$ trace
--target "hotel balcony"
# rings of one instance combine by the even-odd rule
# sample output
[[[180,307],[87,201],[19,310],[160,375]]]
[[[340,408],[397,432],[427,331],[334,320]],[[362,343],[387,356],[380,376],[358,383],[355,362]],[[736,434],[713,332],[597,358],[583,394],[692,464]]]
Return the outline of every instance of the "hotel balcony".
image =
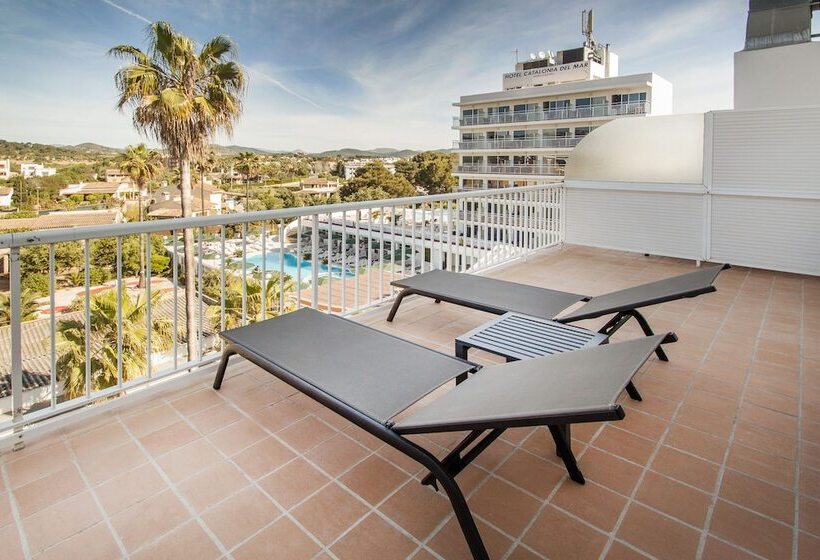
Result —
[[[564,166],[556,165],[520,165],[457,165],[453,174],[490,174],[513,175],[555,176],[562,176],[564,173]]]
[[[453,141],[453,148],[460,150],[487,150],[510,149],[534,149],[545,148],[549,149],[574,148],[584,137],[549,137],[551,138],[499,139],[488,139]]]
[[[606,117],[650,114],[650,102],[640,102],[638,103],[629,103],[598,105],[551,110],[509,112],[453,118],[453,128],[494,125],[526,123],[561,120],[584,119],[593,119]]]
[[[457,559],[470,557],[446,497],[419,483],[425,473],[418,465],[249,362],[236,361],[221,392],[210,388],[220,347],[214,333],[228,324],[239,324],[305,305],[342,314],[371,327],[449,354],[455,338],[494,316],[426,299],[407,300],[393,324],[385,321],[393,279],[434,268],[481,274],[537,286],[594,295],[695,270],[694,261],[566,242],[580,224],[565,186],[555,185],[155,222],[5,235],[0,242],[10,253],[12,294],[19,293],[21,251],[41,244],[48,249],[50,293],[38,318],[22,321],[20,307],[12,303],[11,324],[2,328],[6,451],[0,457],[0,532],[4,558],[218,558]],[[820,527],[820,277],[737,266],[719,275],[716,293],[649,307],[645,315],[658,331],[676,331],[681,341],[668,347],[669,363],[652,357],[635,379],[644,400],[621,400],[627,417],[621,422],[580,424],[573,432],[573,444],[588,481],[582,486],[569,480],[545,428],[511,428],[458,477],[492,558],[816,558]],[[64,366],[65,320],[89,333],[89,297],[106,290],[136,298],[142,291],[120,273],[106,286],[82,285],[78,305],[65,304],[53,256],[62,244],[76,242],[87,265],[90,243],[113,238],[117,263],[130,236],[161,237],[169,251],[170,269],[158,278],[148,267],[145,295],[162,294],[148,314],[184,330],[184,294],[176,270],[181,258],[177,238],[184,228],[193,228],[198,245],[196,356],[188,362],[184,335],[159,348],[160,333],[153,330],[144,371],[128,374],[122,363],[109,364],[110,379],[98,374],[105,346],[123,348],[123,296],[114,297],[113,328],[79,347],[72,394]],[[253,274],[272,283],[292,274],[296,282],[260,313],[250,296]],[[455,433],[414,440],[441,456],[459,439]],[[617,340],[643,336],[634,326],[618,331]],[[478,351],[470,357],[483,364],[499,359]],[[596,330],[602,321],[585,321],[583,325]]]

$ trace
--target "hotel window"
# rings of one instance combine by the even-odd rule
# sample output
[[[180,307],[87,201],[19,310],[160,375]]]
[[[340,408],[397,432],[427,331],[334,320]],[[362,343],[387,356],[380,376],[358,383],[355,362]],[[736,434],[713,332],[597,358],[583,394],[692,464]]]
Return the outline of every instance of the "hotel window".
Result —
[[[575,127],[575,137],[578,138],[582,138],[584,137],[590,132],[594,129],[594,127],[586,126],[582,127]]]
[[[566,110],[570,108],[570,100],[566,99],[567,100],[563,100],[545,101],[543,104],[543,109],[546,111],[559,111]]]
[[[530,139],[537,137],[537,130],[531,129],[526,130],[517,130],[513,132],[513,138],[517,140]]]
[[[483,179],[462,179],[462,188],[468,190],[479,189],[483,189]]]
[[[491,116],[495,114],[502,114],[509,113],[510,107],[508,106],[501,106],[499,107],[491,107],[487,108],[487,112],[488,116]]]
[[[490,188],[505,188],[509,187],[509,181],[505,180],[488,180],[487,183],[487,187]]]
[[[636,92],[638,93],[618,94],[613,94],[612,99],[612,105],[628,104],[632,104],[643,103],[646,101],[646,92]]]
[[[510,137],[509,131],[487,131],[486,136],[488,140],[498,140],[509,139]]]
[[[462,156],[462,165],[479,165],[483,163],[483,156]]]
[[[503,166],[509,165],[510,159],[509,161],[509,156],[487,156],[487,161],[488,165],[505,165]]]
[[[521,156],[513,156],[513,165],[535,165],[538,159],[537,156],[531,155],[525,155]]]

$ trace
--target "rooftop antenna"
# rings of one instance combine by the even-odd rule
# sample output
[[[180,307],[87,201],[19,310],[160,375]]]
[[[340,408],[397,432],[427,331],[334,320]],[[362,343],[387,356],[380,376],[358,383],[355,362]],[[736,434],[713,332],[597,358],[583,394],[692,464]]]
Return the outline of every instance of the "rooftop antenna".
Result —
[[[517,48],[512,51],[515,55],[515,59],[516,65],[519,61],[519,49]]]
[[[581,23],[582,33],[585,38],[585,47],[594,48],[593,29],[593,9],[588,10],[583,10],[581,18]]]

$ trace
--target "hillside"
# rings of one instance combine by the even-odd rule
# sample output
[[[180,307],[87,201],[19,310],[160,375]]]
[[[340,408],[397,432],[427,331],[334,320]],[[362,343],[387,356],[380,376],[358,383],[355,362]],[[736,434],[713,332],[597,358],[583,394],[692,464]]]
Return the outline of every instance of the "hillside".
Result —
[[[406,149],[402,150],[388,148],[378,148],[369,150],[365,150],[352,148],[341,148],[343,149],[331,150],[310,154],[317,157],[407,157],[411,157],[420,152]]]

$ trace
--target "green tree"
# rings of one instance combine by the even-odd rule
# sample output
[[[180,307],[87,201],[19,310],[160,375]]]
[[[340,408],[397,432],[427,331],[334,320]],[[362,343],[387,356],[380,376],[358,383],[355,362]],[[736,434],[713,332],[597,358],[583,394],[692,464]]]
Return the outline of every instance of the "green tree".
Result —
[[[126,276],[139,274],[141,270],[145,272],[144,260],[145,254],[141,235],[122,237],[121,248],[121,256],[122,274]],[[92,265],[108,270],[112,276],[116,275],[117,260],[116,249],[116,238],[100,238],[91,242],[89,259]],[[151,275],[161,275],[168,271],[170,258],[164,245],[162,237],[157,235],[151,235]]]
[[[139,219],[141,223],[144,219],[144,213],[143,192],[148,182],[154,180],[161,170],[160,153],[156,150],[148,148],[142,143],[136,146],[128,146],[125,152],[119,156],[116,160],[120,170],[128,174],[138,187],[138,197]],[[138,284],[139,289],[144,288],[145,278],[145,271],[144,252],[142,248],[142,236],[139,235],[139,261]]]
[[[191,165],[203,152],[216,133],[223,132],[230,137],[235,122],[241,114],[241,100],[246,80],[241,66],[230,58],[235,55],[235,46],[229,38],[219,35],[206,42],[198,53],[193,40],[177,32],[166,22],[155,22],[149,26],[147,53],[131,45],[118,45],[109,51],[111,55],[129,62],[115,74],[115,82],[119,92],[117,108],[133,107],[133,124],[139,131],[158,140],[179,163],[181,191],[181,208],[183,217],[192,217]],[[196,314],[194,229],[186,228],[183,233],[187,339],[189,360],[195,359],[197,348],[195,319]]]
[[[347,202],[360,202],[385,199],[391,198],[391,195],[382,189],[377,187],[366,187],[356,191],[343,199]]]
[[[21,322],[30,321],[37,318],[39,311],[39,306],[35,300],[40,296],[29,289],[22,289],[20,293],[21,315]],[[11,324],[11,298],[9,292],[0,293],[0,326],[5,326]]]
[[[115,386],[117,382],[118,360],[122,360],[123,383],[145,375],[147,350],[147,299],[142,292],[135,298],[123,292],[121,300],[122,312],[122,354],[118,353],[117,340],[118,323],[117,314],[117,295],[115,289],[91,296],[89,303],[90,312],[91,388],[96,391]],[[57,379],[63,383],[65,397],[71,399],[85,394],[86,381],[85,372],[85,325],[84,320],[60,320],[57,325],[57,342],[59,356],[57,362]],[[174,336],[172,320],[152,313],[151,322],[151,352],[165,351],[172,346]],[[151,296],[151,305],[155,308],[163,294],[156,293]]]
[[[246,284],[246,315],[248,323],[257,322],[263,320],[263,307],[266,311],[265,316],[272,317],[292,311],[297,307],[293,294],[288,293],[294,291],[295,283],[291,276],[285,275],[284,280],[284,308],[280,310],[280,278],[278,273],[274,273],[268,278],[264,292],[261,280],[255,276],[248,277]],[[228,330],[242,325],[242,278],[235,275],[226,276],[224,307],[225,307],[225,326]],[[219,305],[209,306],[207,313],[213,324],[219,324],[221,319],[221,309]]]
[[[54,249],[55,273],[59,275],[82,265],[84,252],[81,242],[72,241],[55,244]],[[49,264],[49,250],[47,245],[32,245],[21,249],[20,263],[23,276],[34,273],[47,275]]]
[[[366,164],[357,170],[355,176],[345,185],[341,187],[340,194],[343,199],[347,200],[361,189],[380,189],[389,194],[391,198],[414,196],[418,193],[410,182],[403,176],[391,174],[380,161],[374,161]]]
[[[404,176],[413,184],[421,188],[428,194],[441,194],[451,192],[457,183],[457,178],[451,173],[457,160],[455,155],[441,152],[426,151],[415,155],[411,159],[398,162],[396,168],[396,173]]]
[[[246,211],[249,211],[249,191],[250,177],[256,174],[259,164],[259,157],[255,154],[251,152],[240,152],[235,158],[235,167],[238,172],[244,176],[245,180],[245,201]]]
[[[206,209],[205,194],[205,175],[217,168],[218,163],[218,159],[216,154],[212,148],[208,148],[196,161],[195,168],[199,175],[200,183],[200,187],[201,207],[204,215]]]

